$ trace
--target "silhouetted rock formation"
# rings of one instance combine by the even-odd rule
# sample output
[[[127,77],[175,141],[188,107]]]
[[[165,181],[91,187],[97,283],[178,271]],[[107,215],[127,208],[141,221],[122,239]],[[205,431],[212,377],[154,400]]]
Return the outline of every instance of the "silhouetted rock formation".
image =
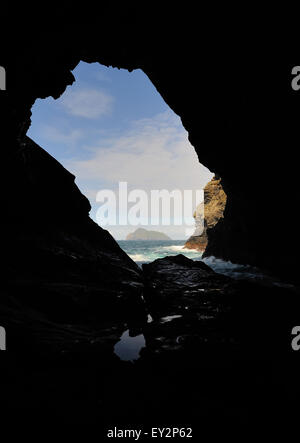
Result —
[[[246,17],[227,25],[221,17],[208,17],[199,29],[198,14],[193,15],[189,8],[180,12],[149,9],[143,17],[133,8],[121,7],[116,11],[108,5],[101,9],[101,27],[98,26],[98,14],[83,8],[79,11],[51,6],[40,20],[38,12],[25,5],[17,17],[12,9],[2,13],[2,22],[13,23],[16,35],[9,47],[1,50],[0,63],[7,71],[7,90],[1,92],[0,112],[1,116],[2,160],[5,165],[7,156],[20,147],[30,122],[30,109],[37,97],[59,97],[74,80],[71,70],[82,60],[131,70],[139,68],[145,72],[168,105],[180,116],[201,163],[222,177],[222,185],[228,199],[223,221],[208,233],[208,246],[205,253],[242,263],[247,263],[275,270],[279,273],[298,276],[293,253],[299,249],[297,220],[291,220],[285,234],[285,253],[279,254],[275,239],[278,233],[278,216],[274,221],[274,208],[282,201],[286,207],[293,207],[297,185],[297,162],[293,162],[293,149],[298,127],[298,96],[290,86],[289,54],[298,54],[298,49],[289,38],[288,51],[279,52],[276,32],[258,24],[257,14],[248,23]],[[15,192],[12,177],[4,171],[3,184],[8,183],[12,185],[3,196],[2,208],[11,207],[4,218],[13,217],[21,212],[13,203]],[[267,79],[262,74],[277,65]],[[282,152],[272,152],[275,145],[284,147]],[[3,26],[0,31],[3,42],[7,35]],[[167,34],[173,40],[171,46],[165,38]],[[257,22],[255,37],[253,33],[253,21]],[[285,183],[289,183],[290,193],[285,191]],[[201,43],[201,57],[197,54]],[[223,69],[215,69],[216,63]],[[37,200],[36,208],[42,203]]]
[[[226,195],[222,188],[220,178],[215,176],[204,188],[204,202],[197,207],[194,215],[195,221],[195,232],[187,241],[184,246],[184,248],[191,249],[196,249],[201,252],[204,252],[208,241],[207,234],[207,230],[213,228],[223,216],[226,203]]]
[[[162,259],[158,259],[151,263],[142,265],[146,282],[146,291],[145,296],[152,316],[155,318],[176,313],[180,314],[184,313],[187,298],[192,303],[198,303],[198,296],[205,288],[209,290],[222,287],[231,279],[222,275],[216,273],[208,266],[204,262],[191,260],[181,254],[167,257]]]
[[[267,431],[282,424],[285,430],[299,419],[299,355],[290,349],[291,328],[299,323],[299,295],[295,289],[268,288],[242,283],[232,283],[202,266],[179,257],[157,262],[144,268],[144,276],[108,233],[89,219],[89,204],[74,184],[74,177],[25,135],[30,124],[31,108],[37,98],[59,97],[74,80],[71,72],[80,60],[131,70],[142,69],[165,101],[180,117],[201,163],[220,176],[227,201],[223,219],[207,231],[208,243],[205,254],[261,267],[299,281],[299,221],[295,214],[299,195],[299,168],[297,154],[299,134],[300,93],[291,88],[291,70],[299,61],[298,24],[285,20],[281,6],[279,17],[268,9],[265,15],[263,6],[212,5],[212,11],[185,3],[179,8],[148,3],[146,11],[127,3],[102,3],[98,11],[91,5],[58,5],[46,2],[39,8],[26,3],[1,5],[0,64],[6,71],[6,91],[0,91],[1,187],[1,265],[0,325],[7,328],[7,351],[0,352],[1,424],[10,416],[14,425],[22,423],[33,429],[43,420],[48,421],[44,430],[60,424],[60,419],[74,425],[96,423],[98,436],[101,423],[146,423],[191,423],[202,431],[194,440],[203,441],[203,428],[225,430],[257,428],[261,436],[261,423]],[[130,323],[143,331],[148,346],[137,364],[120,362],[113,354],[113,345]],[[144,323],[145,311],[142,289],[148,308],[155,318],[154,323]],[[162,323],[159,315],[184,315],[170,322]],[[281,207],[290,209],[289,218],[281,213]],[[279,32],[288,23],[288,33]]]
[[[144,240],[148,241],[153,240],[170,240],[172,239],[165,234],[161,232],[157,231],[148,230],[141,228],[136,229],[134,232],[127,235],[126,240]]]
[[[180,365],[180,361],[189,362],[201,366],[213,361],[216,357],[219,365],[218,372],[221,377],[221,369],[227,359],[249,357],[253,351],[257,358],[269,358],[277,352],[284,352],[284,332],[290,321],[296,321],[297,316],[296,311],[300,305],[299,291],[277,287],[271,287],[247,281],[237,281],[215,272],[203,262],[191,260],[182,255],[165,257],[143,265],[145,280],[144,296],[153,321],[146,326],[144,334],[147,338],[147,348],[144,353],[144,357],[161,354],[167,366],[168,360]],[[276,337],[267,349],[261,337],[266,337],[271,324]],[[285,296],[289,299],[288,303],[284,302]],[[225,357],[224,361],[218,360],[221,356]],[[198,359],[194,352],[199,352]]]
[[[6,172],[10,172],[12,181],[11,186],[16,192],[16,200],[9,200],[3,232],[2,253],[5,258],[5,270],[0,305],[0,323],[7,328],[7,333],[12,343],[14,337],[20,335],[15,344],[18,348],[23,346],[25,338],[34,346],[35,340],[39,341],[38,329],[43,329],[41,315],[47,322],[99,325],[99,321],[105,324],[110,321],[111,327],[135,320],[142,321],[145,316],[145,310],[142,298],[142,278],[140,269],[119,246],[109,233],[93,222],[89,217],[90,204],[74,183],[74,176],[29,138],[25,138],[18,150],[10,152],[10,160],[6,164]],[[15,305],[14,315],[9,316],[3,315],[8,302]],[[31,332],[27,330],[29,323],[36,332],[34,340]]]

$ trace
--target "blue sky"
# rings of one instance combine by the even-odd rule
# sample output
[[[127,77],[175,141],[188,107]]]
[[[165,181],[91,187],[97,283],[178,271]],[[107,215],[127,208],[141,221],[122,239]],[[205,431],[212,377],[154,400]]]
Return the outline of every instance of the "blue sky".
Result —
[[[118,181],[127,181],[129,190],[140,189],[149,194],[151,190],[193,190],[202,189],[213,175],[199,163],[194,150],[188,141],[187,135],[178,116],[168,107],[145,74],[140,69],[132,72],[110,68],[95,63],[89,64],[81,62],[73,71],[76,80],[58,100],[51,98],[37,100],[32,109],[32,124],[27,134],[76,176],[76,183],[82,192],[89,198],[92,208],[90,215],[96,222],[100,203],[96,201],[97,192],[104,189],[114,190],[118,196]],[[191,234],[191,227],[181,226],[145,226],[146,229],[159,230],[166,233],[174,239],[183,239]],[[128,233],[136,229],[136,226],[104,226],[116,239],[124,239]]]

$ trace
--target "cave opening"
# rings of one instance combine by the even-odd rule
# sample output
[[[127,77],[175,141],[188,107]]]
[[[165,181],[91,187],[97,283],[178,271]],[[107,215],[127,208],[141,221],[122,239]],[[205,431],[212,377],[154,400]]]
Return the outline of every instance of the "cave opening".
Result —
[[[80,190],[88,199],[91,206],[90,217],[113,236],[125,252],[139,265],[168,255],[182,254],[194,259],[200,259],[204,250],[201,235],[205,230],[203,212],[204,186],[215,177],[207,168],[200,164],[198,158],[179,117],[171,110],[142,70],[127,71],[93,63],[80,62],[72,72],[76,81],[56,100],[51,97],[36,100],[32,110],[31,124],[27,135],[56,159],[76,177],[75,181]]]
[[[91,216],[95,219],[99,206],[95,196],[101,189],[114,190],[108,182],[84,188],[75,165],[84,161],[87,169],[85,180],[93,184],[94,171],[116,171],[115,187],[119,181],[130,183],[129,179],[121,176],[129,163],[121,160],[134,133],[127,131],[118,145],[116,160],[105,164],[103,151],[97,164],[92,162],[98,147],[88,136],[107,141],[106,150],[112,153],[112,143],[121,135],[121,123],[116,120],[116,109],[130,120],[130,114],[120,107],[115,95],[111,101],[105,94],[111,84],[122,85],[122,81],[101,80],[99,87],[105,109],[112,111],[110,116],[68,115],[76,106],[61,103],[80,83],[80,79],[46,111],[36,102],[28,135],[52,154],[53,158],[25,138],[31,107],[36,97],[58,96],[70,79],[70,72],[80,59],[101,62],[129,69],[142,68],[171,109],[180,116],[201,163],[220,175],[228,200],[225,216],[207,250],[221,259],[263,267],[298,280],[298,220],[295,214],[298,190],[298,165],[294,153],[298,137],[299,94],[290,87],[291,68],[297,62],[297,40],[291,45],[291,32],[278,34],[281,22],[248,7],[224,14],[217,11],[199,13],[192,7],[158,9],[150,3],[145,11],[130,5],[101,4],[100,8],[50,5],[34,9],[27,5],[3,14],[3,44],[0,63],[7,71],[7,91],[1,91],[2,141],[2,247],[4,283],[1,292],[0,324],[6,334],[5,352],[1,353],[1,396],[5,421],[24,423],[26,428],[35,429],[40,422],[47,431],[68,423],[68,430],[84,425],[85,433],[92,429],[106,438],[108,429],[126,426],[147,431],[162,423],[182,432],[190,426],[194,437],[214,434],[216,429],[222,434],[243,434],[246,428],[270,431],[274,426],[286,429],[297,415],[298,385],[298,359],[293,345],[298,337],[293,335],[299,320],[298,287],[265,287],[252,281],[239,284],[214,272],[202,262],[176,256],[139,268],[107,233],[88,217],[89,204],[74,185],[73,176],[57,164],[55,157],[77,176],[76,182],[92,204]],[[138,90],[138,71],[131,72],[112,70],[116,75],[127,75],[132,85],[121,86],[131,111],[137,99],[150,104]],[[144,189],[150,163],[140,160],[132,172],[140,172],[140,179],[132,189]],[[182,162],[179,173],[174,160],[174,179],[183,178],[185,188],[191,171]],[[169,136],[175,133],[165,123],[154,134]],[[167,180],[172,170],[170,157],[165,171],[158,176]],[[37,137],[39,116],[48,127],[40,131],[45,139]],[[89,94],[89,103],[98,103],[99,91]],[[151,119],[159,112],[147,115],[138,114],[134,120]],[[111,130],[103,124],[106,117],[118,126]],[[149,124],[147,143],[155,130]],[[124,357],[135,360],[139,354],[139,362],[123,362]],[[68,126],[70,116],[76,120],[75,126]],[[165,158],[161,155],[157,167],[161,167]],[[90,112],[90,105],[78,112]],[[279,218],[284,208],[285,219]]]

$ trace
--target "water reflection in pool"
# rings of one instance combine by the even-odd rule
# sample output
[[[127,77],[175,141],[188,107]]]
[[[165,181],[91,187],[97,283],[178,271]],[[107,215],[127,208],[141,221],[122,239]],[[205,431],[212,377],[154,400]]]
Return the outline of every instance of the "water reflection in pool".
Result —
[[[114,347],[114,352],[121,360],[126,361],[133,361],[139,359],[141,349],[145,346],[145,339],[143,334],[138,335],[132,338],[129,334],[129,329],[127,329],[122,335],[119,340]]]

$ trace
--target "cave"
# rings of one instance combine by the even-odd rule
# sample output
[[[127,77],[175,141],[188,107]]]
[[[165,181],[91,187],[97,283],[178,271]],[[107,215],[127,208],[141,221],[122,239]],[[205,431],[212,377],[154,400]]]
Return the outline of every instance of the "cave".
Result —
[[[14,420],[64,421],[104,425],[129,420],[136,423],[192,423],[196,434],[197,423],[211,431],[217,421],[221,428],[231,433],[240,426],[262,425],[269,429],[271,423],[286,424],[297,417],[298,409],[294,407],[299,393],[296,382],[299,360],[289,345],[291,330],[299,321],[298,266],[298,222],[296,214],[298,189],[298,166],[295,155],[298,136],[298,94],[290,86],[292,68],[299,58],[296,40],[285,41],[262,15],[248,12],[235,22],[229,7],[224,14],[195,13],[193,9],[156,10],[151,6],[146,13],[125,4],[116,8],[106,5],[97,13],[87,7],[31,9],[28,5],[19,7],[18,16],[8,7],[3,13],[3,20],[13,27],[16,37],[1,49],[0,62],[6,73],[6,89],[0,91],[2,159],[1,183],[3,282],[0,303],[0,326],[5,328],[7,351],[1,351],[1,391],[3,395],[3,417]],[[167,104],[180,118],[201,163],[220,177],[227,199],[224,217],[208,234],[206,255],[258,267],[283,279],[285,286],[267,287],[234,281],[213,272],[209,267],[178,256],[165,261],[146,265],[142,271],[122,250],[110,235],[89,219],[90,204],[74,184],[75,177],[27,136],[33,104],[37,98],[59,97],[74,80],[71,72],[80,61],[144,72]],[[137,364],[119,361],[111,350],[124,331],[124,324],[129,325],[132,335],[144,334],[148,349]],[[0,29],[2,42],[7,40],[7,28]],[[172,322],[160,322],[156,319],[177,316]],[[190,312],[187,323],[182,321],[185,307]],[[148,323],[149,312],[155,321]]]
[[[213,174],[199,163],[195,151],[188,141],[188,135],[182,125],[179,117],[172,112],[151,83],[147,76],[140,70],[129,72],[123,69],[109,68],[97,63],[88,63],[80,62],[72,72],[76,79],[57,100],[50,98],[37,100],[32,108],[31,123],[26,135],[46,151],[75,176],[75,183],[79,189],[88,199],[91,205],[90,218],[109,232],[118,241],[124,242],[139,227],[147,231],[150,236],[163,234],[165,238],[174,241],[170,246],[184,246],[184,242],[195,230],[193,214],[203,197],[203,188],[212,179]],[[139,248],[130,247],[130,256],[153,257],[149,250],[146,256],[138,254]],[[197,253],[182,248],[182,252],[197,257]]]

